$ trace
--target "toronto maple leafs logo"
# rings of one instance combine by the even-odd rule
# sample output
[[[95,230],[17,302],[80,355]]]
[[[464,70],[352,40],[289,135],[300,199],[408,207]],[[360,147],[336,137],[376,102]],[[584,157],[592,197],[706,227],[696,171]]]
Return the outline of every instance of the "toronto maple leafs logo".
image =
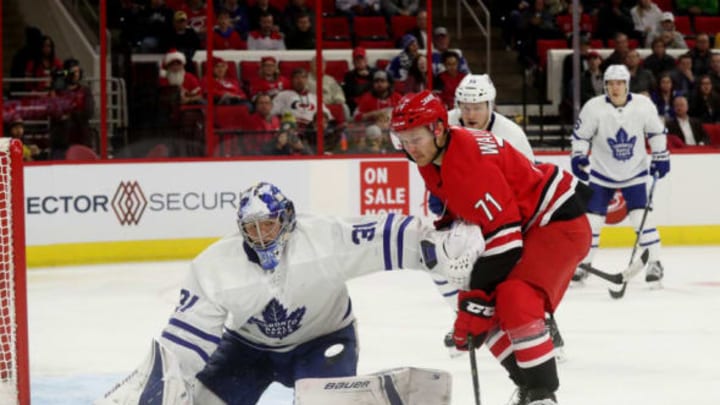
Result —
[[[609,137],[607,140],[609,145],[613,152],[614,158],[621,161],[625,161],[630,159],[633,157],[634,149],[637,140],[636,136],[629,137],[627,132],[622,128],[620,128],[617,133],[614,139]]]
[[[301,307],[288,314],[288,309],[281,304],[277,299],[273,298],[268,304],[262,312],[262,320],[255,317],[250,318],[249,323],[257,325],[261,332],[270,338],[283,339],[300,328],[302,319],[306,311],[306,307]]]

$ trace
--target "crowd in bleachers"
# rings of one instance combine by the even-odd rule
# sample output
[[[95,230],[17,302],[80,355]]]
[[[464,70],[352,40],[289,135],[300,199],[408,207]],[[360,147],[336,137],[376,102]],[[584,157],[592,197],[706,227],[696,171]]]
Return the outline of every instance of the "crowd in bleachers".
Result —
[[[92,92],[84,80],[83,71],[78,60],[72,57],[67,58],[63,61],[56,55],[54,40],[35,27],[27,27],[25,34],[25,43],[12,57],[11,68],[3,94],[3,118],[5,133],[23,140],[26,144],[24,159],[27,161],[49,159],[64,159],[70,145],[82,145],[90,148],[97,140],[90,126],[90,119],[95,115],[95,104]]]
[[[211,90],[215,107],[214,128],[219,140],[214,155],[225,156],[286,153],[291,154],[315,153],[319,131],[326,152],[389,151],[387,136],[390,111],[403,94],[422,91],[430,86],[427,75],[432,75],[432,87],[447,105],[453,108],[455,87],[469,70],[467,62],[460,52],[452,50],[448,30],[439,26],[427,38],[427,13],[419,0],[329,0],[320,2],[300,0],[227,0],[215,2],[216,25],[208,27],[206,4],[200,0],[153,0],[146,2],[128,0],[121,3],[116,27],[134,54],[163,54],[160,68],[133,69],[131,89],[138,89],[141,99],[150,83],[160,89],[160,102],[169,101],[169,121],[182,135],[169,135],[185,144],[171,152],[178,155],[204,155],[204,113]],[[352,50],[351,60],[323,59],[323,76],[318,80],[315,59],[309,56],[306,60],[284,59],[280,50],[315,50],[315,6],[323,7],[323,48]],[[267,52],[259,61],[241,56],[221,57],[217,53],[211,60],[211,78],[207,77],[207,62],[196,63],[198,54],[203,55],[208,33],[212,33],[213,51],[244,51]],[[387,49],[393,57],[379,59],[371,65],[366,49]],[[423,52],[429,40],[433,42],[432,67]],[[323,105],[318,105],[317,82],[321,82]],[[317,128],[317,113],[323,116],[323,128]],[[377,129],[386,136],[376,137]]]
[[[672,0],[611,0],[604,2],[583,0],[580,4],[580,49],[581,71],[580,85],[581,103],[603,92],[602,74],[610,64],[625,64],[631,73],[630,90],[650,97],[655,103],[659,114],[664,120],[677,140],[689,145],[710,143],[706,130],[715,131],[716,124],[720,124],[720,55],[712,52],[713,47],[720,48],[720,19],[717,1]],[[521,62],[528,68],[542,73],[547,62],[548,49],[565,49],[572,46],[572,10],[562,1],[536,0],[531,4],[521,1],[507,13],[504,29],[507,46],[517,50]],[[562,78],[562,109],[568,119],[572,111],[572,55],[567,55],[563,61]],[[668,49],[688,50],[676,58],[666,53]],[[595,49],[609,48],[613,51],[605,59]],[[649,48],[653,51],[644,58],[639,55],[638,48]]]

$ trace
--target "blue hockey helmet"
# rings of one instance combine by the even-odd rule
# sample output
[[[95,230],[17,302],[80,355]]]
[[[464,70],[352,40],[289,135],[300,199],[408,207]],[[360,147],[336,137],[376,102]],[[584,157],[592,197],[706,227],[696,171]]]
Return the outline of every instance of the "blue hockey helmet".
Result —
[[[285,245],[296,223],[293,203],[275,186],[266,182],[260,182],[241,193],[237,219],[239,228],[245,242],[257,253],[262,267],[266,270],[273,270],[279,263],[279,259]]]

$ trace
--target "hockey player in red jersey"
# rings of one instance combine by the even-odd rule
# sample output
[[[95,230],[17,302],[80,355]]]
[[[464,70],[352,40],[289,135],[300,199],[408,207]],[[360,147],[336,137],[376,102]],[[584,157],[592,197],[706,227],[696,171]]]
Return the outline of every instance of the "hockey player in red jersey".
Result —
[[[416,163],[429,191],[444,202],[446,210],[438,225],[444,225],[459,220],[479,226],[485,239],[485,250],[468,270],[468,283],[459,287],[457,316],[454,327],[454,342],[459,349],[467,348],[467,338],[472,337],[476,347],[485,342],[492,353],[508,371],[518,388],[517,404],[548,405],[557,404],[554,393],[559,385],[551,337],[544,323],[545,311],[554,312],[565,292],[576,267],[587,253],[591,231],[585,215],[585,186],[577,182],[571,174],[552,164],[534,164],[509,144],[487,131],[448,126],[447,112],[440,101],[429,91],[404,97],[393,110],[391,125],[393,142]]]

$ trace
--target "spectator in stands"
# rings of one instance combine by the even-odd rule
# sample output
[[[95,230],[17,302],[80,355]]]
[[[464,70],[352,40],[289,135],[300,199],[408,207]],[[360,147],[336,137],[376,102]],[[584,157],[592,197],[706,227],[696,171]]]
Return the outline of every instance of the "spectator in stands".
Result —
[[[659,76],[657,89],[651,92],[651,98],[657,109],[659,115],[666,122],[675,117],[673,106],[674,99],[679,96],[678,92],[675,90],[673,81],[670,72],[665,72]]]
[[[83,72],[77,59],[69,58],[63,64],[63,70],[59,80],[55,81],[50,92],[50,97],[55,96],[68,102],[69,108],[61,115],[51,120],[51,145],[54,155],[59,151],[63,158],[69,145],[79,144],[87,146],[91,146],[93,142],[89,121],[95,114],[95,104],[92,92],[88,86],[82,84]]]
[[[242,50],[247,49],[247,43],[242,38],[240,34],[235,30],[228,10],[223,9],[217,12],[217,25],[214,30],[213,35],[213,46],[214,50],[229,50],[227,49]]]
[[[197,104],[203,102],[202,93],[202,89],[199,81],[196,76],[185,70],[186,59],[184,54],[176,50],[171,50],[164,56],[163,65],[164,69],[161,73],[161,77],[159,83],[160,87],[179,87],[180,91],[180,104]]]
[[[216,104],[226,105],[249,104],[248,98],[241,88],[237,78],[227,76],[228,68],[228,64],[224,59],[217,57],[213,57],[213,76],[211,86],[207,86],[206,91],[206,95],[211,90]]]
[[[710,70],[708,74],[713,83],[713,87],[716,91],[720,91],[720,53],[712,53],[711,56]]]
[[[357,107],[353,115],[355,122],[365,122],[376,123],[379,118],[384,117],[388,119],[393,108],[399,101],[402,97],[400,94],[394,91],[391,81],[391,77],[384,71],[376,71],[373,75],[373,82],[371,90],[360,97],[357,102]]]
[[[573,53],[570,53],[563,58],[562,83],[563,94],[568,100],[572,100],[573,58]],[[588,59],[591,49],[591,37],[589,32],[581,32],[579,53],[580,59],[580,70],[579,72],[581,76],[588,69],[589,65]],[[573,40],[572,35],[568,38],[568,43],[571,44]]]
[[[202,45],[199,37],[195,30],[188,27],[188,18],[185,11],[177,11],[174,15],[173,30],[168,41],[170,48],[183,53],[187,61],[191,61],[195,51],[202,48]],[[191,63],[185,66],[186,70],[190,71],[194,71],[194,67]]]
[[[708,75],[701,75],[698,80],[698,84],[694,92],[689,99],[689,115],[698,118],[704,123],[715,123],[720,121],[720,96],[714,90],[712,86],[712,81]]]
[[[399,86],[397,82],[394,87],[394,89],[402,94],[415,93],[421,92],[427,88],[427,77],[428,73],[427,62],[427,58],[421,55],[413,61],[413,63],[408,72],[408,78]]]
[[[315,32],[312,25],[312,21],[309,13],[300,13],[295,16],[293,24],[289,31],[286,41],[287,48],[293,50],[311,50],[315,49]]]
[[[294,117],[301,131],[314,125],[315,121],[315,116],[318,111],[322,111],[326,123],[332,116],[326,105],[323,103],[321,110],[318,106],[317,96],[313,90],[308,88],[308,72],[303,68],[297,68],[292,71],[291,85],[290,89],[279,92],[273,100],[273,106],[272,113],[276,115],[281,115],[290,112]]]
[[[366,50],[361,47],[356,47],[353,51],[353,68],[345,74],[343,82],[343,89],[346,101],[350,111],[355,111],[357,104],[357,99],[364,93],[370,90],[372,86],[372,79],[375,69],[369,66],[366,55]]]
[[[433,32],[433,48],[432,52],[433,66],[433,75],[437,75],[444,71],[444,65],[441,60],[444,53],[450,50],[450,36],[448,30],[444,27],[436,27]],[[459,66],[458,68],[461,73],[471,73],[466,60],[459,51],[456,53],[459,59]]]
[[[381,8],[385,15],[389,16],[398,15],[409,16],[414,15],[418,13],[419,5],[419,0],[381,0]]]
[[[668,137],[672,136],[679,138],[685,145],[705,145],[709,144],[709,138],[703,127],[701,119],[695,118],[688,115],[688,103],[686,97],[680,96],[675,98],[673,102],[675,118],[671,119],[665,123],[668,133]]]
[[[522,42],[519,49],[520,57],[522,62],[534,65],[538,63],[536,48],[536,39],[555,39],[564,38],[564,34],[560,31],[555,22],[555,16],[550,13],[546,6],[545,0],[535,0],[533,4],[529,7],[525,8],[519,16],[518,25],[516,28],[518,31],[518,39]]]
[[[322,91],[324,104],[345,104],[345,96],[341,87],[335,78],[325,73],[326,63],[324,59],[321,60],[323,73],[322,82]],[[313,56],[310,66],[310,72],[307,83],[308,89],[315,92],[317,88],[316,65],[316,58]],[[345,116],[349,116],[348,112]]]
[[[41,48],[35,50],[33,57],[27,63],[25,67],[25,78],[41,78],[48,79],[40,82],[32,82],[27,86],[28,90],[40,92],[46,92],[50,90],[51,76],[53,71],[62,69],[62,63],[60,59],[56,57],[55,50],[55,44],[51,37],[44,35],[40,44]]]
[[[402,37],[401,43],[403,51],[392,59],[388,65],[387,70],[395,81],[399,80],[402,81],[406,80],[410,68],[413,62],[413,60],[419,56],[417,40],[414,36],[407,34]]]
[[[615,45],[614,50],[603,62],[601,68],[604,72],[607,66],[614,64],[624,64],[628,53],[629,53],[629,45],[628,36],[622,32],[615,34],[614,38],[615,40]]]
[[[11,64],[10,76],[14,78],[23,78],[26,74],[26,68],[28,64],[42,48],[43,36],[42,32],[38,28],[30,26],[25,26],[25,43],[13,56]],[[11,91],[24,91],[24,85],[20,83],[14,83],[10,85]]]
[[[421,9],[417,12],[416,21],[416,26],[405,33],[413,36],[417,39],[418,43],[418,47],[421,49],[425,49],[427,42],[427,10]],[[402,38],[400,38],[396,46],[401,48],[401,42]]]
[[[198,35],[201,40],[204,40],[207,29],[207,9],[204,0],[185,0],[185,4],[179,7],[178,11],[183,11],[186,15],[188,20],[188,24]]]
[[[282,22],[283,26],[283,32],[290,33],[295,26],[297,21],[300,16],[307,16],[312,27],[312,22],[313,10],[307,6],[307,0],[290,0],[285,8]]]
[[[288,114],[283,116],[280,128],[276,137],[265,145],[262,149],[263,155],[307,155],[313,152],[306,143],[301,138],[296,124],[292,114]]]
[[[273,22],[279,24],[283,19],[282,12],[270,4],[269,0],[257,0],[254,5],[249,8],[248,13],[249,14],[250,30],[252,31],[261,29],[261,17],[265,14],[271,14],[273,17]],[[274,31],[280,31],[280,27],[276,25],[274,27]]]
[[[39,147],[35,144],[27,143],[24,137],[24,122],[20,114],[14,113],[6,125],[4,133],[9,135],[12,139],[18,139],[23,142],[23,161],[31,161],[41,159],[41,153]]]
[[[267,12],[260,15],[260,29],[249,32],[248,41],[248,50],[285,50],[284,36],[277,28],[275,24],[273,15]]]
[[[643,67],[651,71],[655,77],[659,77],[661,73],[670,71],[674,68],[676,63],[675,58],[667,54],[665,44],[661,38],[655,38],[652,43],[652,53],[645,58],[643,62]]]
[[[696,35],[696,42],[694,47],[687,52],[692,58],[693,73],[697,76],[706,74],[710,71],[711,59],[710,40],[707,33],[700,33]]]
[[[381,10],[380,5],[380,0],[336,0],[336,10],[348,16],[362,16],[379,15]]]
[[[693,16],[702,15],[717,16],[719,11],[718,6],[718,1],[712,0],[674,0],[675,8],[680,15],[688,15]]]
[[[657,5],[651,0],[638,0],[637,5],[631,8],[630,12],[633,20],[636,33],[636,37],[640,39],[641,43],[645,43],[644,41],[659,28],[663,13]]]
[[[375,124],[367,126],[363,134],[355,137],[355,141],[348,153],[367,154],[380,154],[388,152],[383,146],[383,137],[381,128]]]
[[[133,40],[134,43],[139,43],[141,52],[152,53],[164,52],[168,49],[169,43],[169,38],[173,30],[173,23],[174,11],[165,4],[165,0],[150,0],[149,5],[147,6],[138,13],[136,25],[132,25],[127,28],[134,31],[128,34]]]
[[[581,75],[580,88],[581,104],[585,104],[590,99],[596,96],[604,93],[604,86],[603,73],[601,69],[602,58],[598,52],[590,51],[587,57],[587,68]]]
[[[224,9],[228,11],[234,28],[241,36],[245,40],[250,29],[250,24],[249,13],[244,1],[236,0],[224,0],[222,4]]]
[[[678,57],[676,67],[671,73],[674,83],[674,87],[678,92],[679,95],[689,97],[693,90],[695,85],[695,77],[692,70],[692,58],[686,54]]]
[[[285,77],[281,75],[278,67],[277,60],[271,56],[266,56],[261,58],[260,65],[260,71],[257,79],[255,80],[249,85],[251,97],[255,97],[259,93],[265,93],[274,98],[279,92],[290,88],[290,81]]]
[[[243,148],[244,154],[262,154],[264,146],[274,140],[281,126],[280,117],[272,114],[272,100],[270,96],[264,93],[259,93],[253,100],[254,108],[254,112],[250,115],[246,126],[242,128],[247,131],[241,135],[240,140]]]
[[[666,46],[666,49],[686,49],[688,48],[683,35],[675,29],[674,16],[671,12],[663,12],[659,28],[654,32],[648,35],[645,41],[646,47],[650,47],[653,41],[657,38],[662,38]]]
[[[437,76],[433,83],[434,89],[439,92],[439,96],[448,110],[449,110],[455,107],[455,91],[460,82],[467,74],[459,71],[459,56],[456,52],[450,51],[444,51],[442,58],[442,62],[445,67],[444,71]]]
[[[637,50],[630,50],[626,56],[625,63],[630,73],[630,92],[637,93],[641,93],[649,96],[650,92],[655,88],[656,80],[652,73],[641,65],[642,60]]]
[[[630,37],[636,37],[635,28],[632,16],[629,9],[623,5],[623,0],[610,0],[605,6],[601,7],[598,13],[598,21],[597,36],[606,41],[613,38],[618,33],[622,33]]]

